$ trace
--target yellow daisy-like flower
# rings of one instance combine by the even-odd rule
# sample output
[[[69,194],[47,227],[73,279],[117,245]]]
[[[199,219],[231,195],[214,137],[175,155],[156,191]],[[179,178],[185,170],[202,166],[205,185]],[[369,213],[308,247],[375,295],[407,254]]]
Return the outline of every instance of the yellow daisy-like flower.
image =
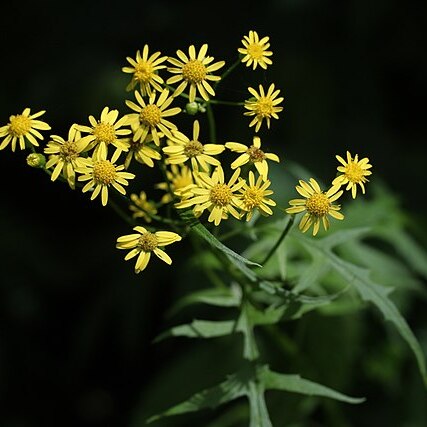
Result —
[[[155,185],[156,188],[166,191],[161,200],[161,203],[166,204],[173,200],[173,194],[183,200],[191,196],[191,189],[195,186],[195,182],[192,171],[187,165],[179,165],[171,164],[170,169],[166,171],[166,177],[169,182],[162,182]]]
[[[62,173],[71,188],[75,190],[75,171],[77,168],[85,166],[86,158],[82,157],[81,153],[87,150],[90,139],[89,135],[83,138],[82,139],[81,134],[76,125],[72,125],[69,130],[68,135],[68,139],[66,140],[60,136],[55,135],[51,135],[51,141],[49,141],[44,149],[44,153],[49,155],[49,159],[46,164],[46,170],[54,166],[55,167],[51,175],[51,180],[55,181],[61,173]]]
[[[172,116],[181,113],[181,108],[177,107],[167,109],[173,101],[174,97],[169,97],[169,91],[166,87],[160,94],[156,102],[156,92],[151,93],[147,104],[139,92],[135,90],[134,94],[138,104],[128,100],[125,101],[127,106],[137,113],[128,114],[129,121],[132,127],[134,133],[133,137],[133,141],[146,141],[147,135],[151,135],[155,144],[158,146],[160,145],[160,137],[164,135],[171,138],[171,129],[178,128],[172,123],[164,118]]]
[[[209,171],[209,165],[219,166],[220,162],[212,156],[218,155],[224,151],[225,147],[224,145],[216,144],[202,144],[199,140],[200,127],[199,123],[196,119],[193,124],[193,132],[192,139],[190,139],[185,135],[177,130],[172,131],[172,135],[170,138],[171,144],[162,149],[164,153],[168,155],[166,162],[169,164],[182,164],[190,159],[192,169],[196,171],[198,170],[198,163],[205,172]]]
[[[275,90],[275,85],[271,84],[266,93],[262,85],[259,85],[259,93],[253,88],[249,87],[248,90],[254,97],[245,101],[244,106],[248,111],[243,114],[247,116],[254,116],[248,127],[255,126],[255,131],[258,132],[264,119],[266,120],[267,128],[270,129],[270,122],[271,118],[279,119],[277,113],[282,111],[283,107],[277,106],[283,101],[284,97],[278,97],[280,90]]]
[[[148,135],[145,141],[142,142],[138,140],[130,142],[130,146],[124,163],[126,169],[128,169],[133,158],[138,162],[146,165],[150,167],[154,167],[154,160],[161,160],[161,154],[150,145],[153,140],[152,135]]]
[[[296,186],[296,191],[306,199],[294,199],[288,202],[292,206],[285,211],[290,214],[295,214],[306,211],[299,224],[299,228],[302,232],[306,232],[313,224],[313,236],[317,235],[321,221],[325,230],[328,230],[330,223],[327,214],[339,220],[344,219],[344,215],[338,211],[341,209],[340,205],[334,205],[333,202],[337,200],[343,193],[339,186],[332,186],[327,192],[323,192],[317,182],[314,178],[310,178],[309,183],[299,179],[299,185]]]
[[[172,263],[172,259],[160,248],[173,243],[182,239],[178,234],[168,231],[157,231],[153,233],[141,226],[137,226],[132,229],[137,233],[122,236],[117,239],[116,246],[119,249],[130,250],[124,258],[127,261],[137,256],[135,267],[135,273],[139,273],[146,268],[151,256],[152,251],[158,258],[170,265]]]
[[[269,46],[270,48],[269,37],[264,37],[260,39],[257,32],[253,30],[249,31],[249,35],[245,35],[242,40],[243,48],[238,48],[238,52],[243,55],[244,55],[241,61],[242,63],[246,63],[247,68],[252,65],[254,71],[258,65],[263,69],[267,69],[267,66],[272,64],[272,60],[268,57],[274,54],[268,50]]]
[[[253,136],[253,144],[249,147],[243,144],[235,142],[227,142],[224,146],[234,152],[243,153],[231,164],[231,168],[234,169],[243,165],[249,162],[253,163],[260,175],[265,179],[267,178],[268,174],[268,164],[267,160],[278,162],[280,161],[278,155],[271,153],[265,153],[261,148],[261,139],[257,136]]]
[[[15,150],[18,141],[21,150],[24,150],[26,141],[35,146],[39,146],[37,139],[43,140],[44,138],[42,134],[37,130],[49,130],[52,128],[46,123],[36,119],[44,114],[44,110],[31,115],[30,112],[30,108],[25,108],[21,114],[14,115],[10,115],[8,124],[0,127],[0,139],[4,138],[0,145],[0,150],[3,150],[10,142],[13,153]]]
[[[104,207],[108,201],[108,189],[111,186],[120,193],[124,195],[126,191],[123,185],[128,186],[128,179],[132,179],[136,176],[131,173],[122,171],[125,169],[124,165],[120,165],[118,166],[111,161],[106,159],[100,151],[91,158],[86,159],[85,166],[81,168],[77,168],[76,172],[83,174],[78,177],[78,181],[88,181],[82,188],[83,193],[93,189],[91,200],[94,200],[101,193],[101,201]]]
[[[156,52],[149,56],[149,46],[145,44],[141,55],[139,49],[136,54],[136,59],[129,57],[125,59],[132,65],[121,68],[124,73],[132,74],[132,79],[126,88],[127,91],[133,90],[138,83],[141,92],[143,96],[151,94],[153,89],[161,93],[162,89],[163,79],[158,74],[158,70],[166,68],[166,65],[160,65],[167,60],[167,56],[160,57],[161,52]]]
[[[112,161],[115,162],[122,152],[128,151],[129,147],[129,138],[124,137],[131,134],[131,129],[121,127],[128,125],[126,116],[121,117],[118,121],[119,114],[118,110],[110,110],[109,107],[104,107],[101,113],[100,120],[96,120],[94,116],[90,115],[89,120],[91,126],[77,125],[78,130],[89,134],[89,150],[95,147],[95,152],[100,152],[102,157],[107,157],[108,153],[108,146],[113,145],[116,149],[113,155]]]
[[[198,173],[197,186],[191,189],[192,195],[193,196],[174,205],[178,208],[187,208],[194,205],[193,211],[196,216],[200,216],[207,208],[210,212],[208,220],[218,226],[222,219],[227,219],[229,213],[238,219],[242,218],[236,208],[241,206],[241,198],[235,193],[244,186],[245,180],[238,180],[240,173],[240,168],[236,169],[229,181],[225,183],[224,173],[222,168],[219,164],[215,169],[211,176],[203,172]]]
[[[266,196],[273,195],[273,191],[268,189],[271,184],[270,180],[265,180],[261,174],[255,182],[255,174],[250,170],[248,178],[249,182],[244,181],[244,185],[240,190],[242,203],[241,208],[246,214],[246,221],[249,221],[252,217],[256,209],[264,216],[272,215],[273,212],[270,206],[276,206],[276,202]]]
[[[351,190],[353,200],[356,196],[357,190],[357,185],[361,186],[362,193],[365,194],[365,183],[369,181],[366,177],[373,173],[369,170],[372,166],[366,157],[358,161],[358,154],[352,157],[349,151],[346,152],[347,158],[346,162],[340,155],[336,155],[337,160],[343,165],[338,167],[337,170],[342,173],[333,180],[332,185],[342,186],[347,184],[346,190]]]
[[[155,215],[157,212],[157,210],[154,202],[147,199],[147,194],[142,190],[139,195],[134,193],[129,196],[133,204],[129,205],[129,209],[133,212],[132,217],[136,219],[136,218],[140,218],[144,220],[148,223],[152,222],[151,214]]]
[[[181,82],[175,90],[173,96],[177,96],[183,92],[189,84],[189,102],[194,102],[197,90],[200,95],[205,101],[209,101],[209,96],[215,96],[215,92],[209,82],[216,82],[220,80],[221,76],[212,75],[211,73],[218,70],[225,65],[225,61],[221,61],[211,64],[214,58],[206,55],[208,48],[208,44],[203,44],[197,55],[195,47],[192,45],[188,48],[189,56],[179,49],[176,53],[179,59],[171,58],[167,60],[175,67],[168,67],[167,71],[177,75],[169,78],[166,83],[173,84]]]

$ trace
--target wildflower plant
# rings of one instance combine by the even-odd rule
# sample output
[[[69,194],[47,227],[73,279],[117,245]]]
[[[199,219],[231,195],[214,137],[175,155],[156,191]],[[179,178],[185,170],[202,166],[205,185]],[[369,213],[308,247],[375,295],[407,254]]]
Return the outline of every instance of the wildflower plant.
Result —
[[[38,119],[45,111],[32,114],[27,106],[22,113],[10,116],[9,122],[0,127],[0,149],[27,150],[27,165],[45,173],[53,180],[62,180],[68,189],[90,193],[90,200],[100,199],[102,206],[111,206],[125,222],[122,236],[112,236],[112,247],[127,251],[123,260],[132,260],[135,273],[142,275],[153,263],[161,261],[174,268],[173,258],[185,243],[196,244],[193,256],[206,278],[195,292],[181,297],[193,304],[229,310],[228,318],[219,320],[196,319],[190,323],[173,326],[158,337],[157,342],[172,337],[213,340],[228,335],[239,341],[243,337],[240,357],[233,372],[213,386],[150,418],[149,423],[166,417],[217,407],[245,396],[249,403],[249,427],[272,427],[266,392],[272,390],[318,397],[319,406],[327,398],[347,404],[363,404],[364,399],[302,377],[296,372],[279,372],[270,367],[267,353],[254,330],[274,331],[269,340],[280,341],[284,323],[299,321],[308,312],[322,312],[349,301],[362,311],[369,302],[392,324],[414,354],[422,378],[427,383],[425,358],[418,340],[390,296],[390,287],[376,281],[365,266],[353,262],[343,249],[362,243],[369,236],[381,238],[387,218],[378,216],[369,222],[353,208],[359,202],[375,205],[375,200],[363,202],[372,166],[364,153],[346,154],[346,159],[331,152],[330,176],[324,180],[298,175],[300,170],[283,158],[283,145],[269,136],[271,119],[284,120],[280,82],[271,82],[266,88],[258,82],[262,79],[257,73],[272,66],[269,38],[251,30],[233,52],[238,57],[231,65],[208,54],[208,45],[178,49],[175,56],[154,51],[146,44],[121,70],[132,78],[124,90],[123,110],[101,105],[101,115],[89,115],[89,124],[72,123],[67,135],[60,136],[45,122]],[[246,88],[253,97],[236,102],[223,99],[219,83],[240,68],[251,70],[259,89]],[[246,135],[230,135],[221,141],[216,139],[214,106],[228,108],[238,121],[250,116]],[[161,178],[151,188],[146,186],[146,178],[157,172]],[[134,286],[152,286],[137,277]],[[226,57],[230,52],[214,52],[215,57]],[[334,272],[334,279],[329,279],[326,272]]]

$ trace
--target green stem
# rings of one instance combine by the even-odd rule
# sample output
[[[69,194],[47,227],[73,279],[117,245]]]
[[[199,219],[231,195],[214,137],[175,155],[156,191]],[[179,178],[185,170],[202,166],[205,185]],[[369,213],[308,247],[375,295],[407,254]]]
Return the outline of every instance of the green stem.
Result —
[[[227,101],[215,100],[211,100],[210,99],[209,104],[218,105],[239,106],[243,106],[246,104],[243,102]]]
[[[282,242],[287,235],[294,222],[294,217],[290,215],[289,220],[284,229],[278,240],[276,242],[262,262],[260,264],[264,266],[275,252]]]
[[[119,206],[116,202],[113,201],[111,197],[109,197],[108,200],[108,204],[123,220],[133,227],[134,226],[136,225],[135,221],[130,217],[124,213],[124,212]]]
[[[206,105],[208,121],[209,125],[209,130],[210,142],[212,143],[216,143],[216,128],[215,119],[212,108],[209,102]]]
[[[217,81],[215,85],[214,84],[214,89],[218,89],[217,88],[222,80],[223,81],[241,62],[241,59],[239,58],[221,75],[221,79]]]

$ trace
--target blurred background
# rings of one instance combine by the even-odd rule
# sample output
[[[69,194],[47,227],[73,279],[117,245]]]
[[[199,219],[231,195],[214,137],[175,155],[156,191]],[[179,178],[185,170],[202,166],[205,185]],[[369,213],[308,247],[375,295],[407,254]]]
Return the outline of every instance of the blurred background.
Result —
[[[174,57],[176,50],[209,43],[209,54],[230,64],[235,61],[243,37],[251,30],[270,37],[273,64],[267,71],[242,68],[220,87],[222,99],[245,99],[247,86],[274,82],[284,96],[283,111],[262,140],[283,159],[301,163],[315,175],[327,179],[336,172],[335,154],[345,155],[346,150],[368,157],[373,165],[373,180],[382,181],[397,198],[415,240],[424,247],[427,242],[425,172],[427,150],[425,126],[425,101],[427,94],[426,3],[391,0],[282,0],[258,2],[207,2],[158,0],[150,2],[9,2],[2,7],[0,126],[7,123],[10,115],[21,113],[25,107],[48,112],[41,118],[52,125],[52,134],[65,135],[71,123],[86,124],[89,114],[98,117],[104,105],[125,112],[127,76],[120,71],[145,43],[151,50]],[[170,324],[165,314],[173,301],[198,285],[184,266],[190,246],[183,242],[179,250],[172,251],[175,266],[167,268],[154,261],[143,275],[135,276],[132,263],[123,261],[123,253],[115,249],[115,238],[130,231],[111,210],[58,182],[51,183],[46,175],[25,165],[25,152],[11,152],[10,147],[0,152],[0,272],[0,427],[76,426],[91,427],[143,425],[142,419],[217,381],[231,371],[235,354],[241,350],[228,339],[204,343],[175,340],[155,345],[151,341]],[[420,427],[426,425],[426,398],[412,357],[385,348],[383,323],[367,314],[363,317],[364,332],[353,342],[377,354],[376,365],[365,369],[362,360],[352,360],[343,392],[369,397],[366,404],[330,412],[328,419],[322,412],[306,426],[368,426]],[[248,120],[218,111],[218,139],[252,141]],[[426,328],[425,301],[412,305],[407,317],[417,337]],[[176,419],[153,426],[207,426],[214,417],[209,413]],[[338,331],[325,346],[342,346]],[[343,335],[352,330],[352,318],[342,322]],[[212,346],[216,347],[223,360],[212,360]],[[383,376],[374,372],[383,362],[388,370]],[[287,399],[282,393],[272,403]],[[335,385],[331,376],[328,385]]]

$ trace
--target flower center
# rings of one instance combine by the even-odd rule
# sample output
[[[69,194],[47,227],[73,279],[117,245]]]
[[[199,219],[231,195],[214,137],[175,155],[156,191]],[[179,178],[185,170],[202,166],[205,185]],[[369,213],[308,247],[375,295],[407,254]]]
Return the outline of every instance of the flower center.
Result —
[[[273,104],[271,99],[266,97],[260,97],[256,102],[256,113],[258,116],[265,117],[270,117],[273,112]]]
[[[61,145],[60,150],[60,155],[64,161],[69,162],[70,162],[79,156],[79,155],[76,142],[68,141]]]
[[[95,181],[100,184],[108,185],[115,181],[117,174],[116,168],[110,161],[106,160],[100,160],[95,163],[93,169],[93,176]]]
[[[250,161],[253,162],[257,162],[265,160],[266,157],[264,152],[256,146],[252,145],[246,152],[250,157]]]
[[[306,208],[308,212],[312,215],[319,217],[325,216],[329,212],[330,206],[330,202],[328,198],[325,194],[321,193],[314,193],[306,202]]]
[[[14,136],[21,136],[27,134],[28,132],[31,128],[31,120],[29,117],[22,115],[16,115],[10,117],[10,125],[9,129],[10,133]]]
[[[364,176],[363,170],[357,163],[351,162],[346,166],[345,175],[347,179],[351,182],[356,183],[363,182],[367,179]]]
[[[115,129],[114,128],[111,124],[100,122],[95,126],[93,130],[93,134],[97,139],[98,141],[102,141],[108,144],[114,142],[116,139]]]
[[[262,58],[264,50],[262,46],[261,45],[256,43],[257,44],[252,44],[248,46],[247,51],[250,56],[254,59],[258,59]]]
[[[151,104],[142,109],[140,113],[140,122],[143,124],[147,126],[154,127],[160,123],[161,119],[161,113],[159,108],[157,105]]]
[[[187,143],[184,149],[184,153],[190,158],[195,157],[203,153],[203,145],[198,141],[196,141],[192,140]]]
[[[143,62],[137,63],[135,67],[134,78],[135,80],[141,82],[149,82],[152,76],[153,70],[152,64],[148,62]]]
[[[147,231],[147,232],[140,236],[139,240],[138,241],[138,246],[142,251],[146,252],[150,252],[157,248],[158,244],[158,240],[155,234]]]
[[[211,188],[210,193],[210,199],[214,205],[223,207],[230,203],[230,202],[232,198],[232,192],[229,186],[225,184],[217,184]]]
[[[260,189],[253,187],[247,188],[243,195],[243,199],[245,206],[249,209],[253,209],[253,208],[258,206],[262,203],[263,197],[263,192],[259,190]]]
[[[206,79],[206,68],[200,60],[191,60],[184,65],[182,69],[182,74],[184,79],[188,82],[197,84]]]

